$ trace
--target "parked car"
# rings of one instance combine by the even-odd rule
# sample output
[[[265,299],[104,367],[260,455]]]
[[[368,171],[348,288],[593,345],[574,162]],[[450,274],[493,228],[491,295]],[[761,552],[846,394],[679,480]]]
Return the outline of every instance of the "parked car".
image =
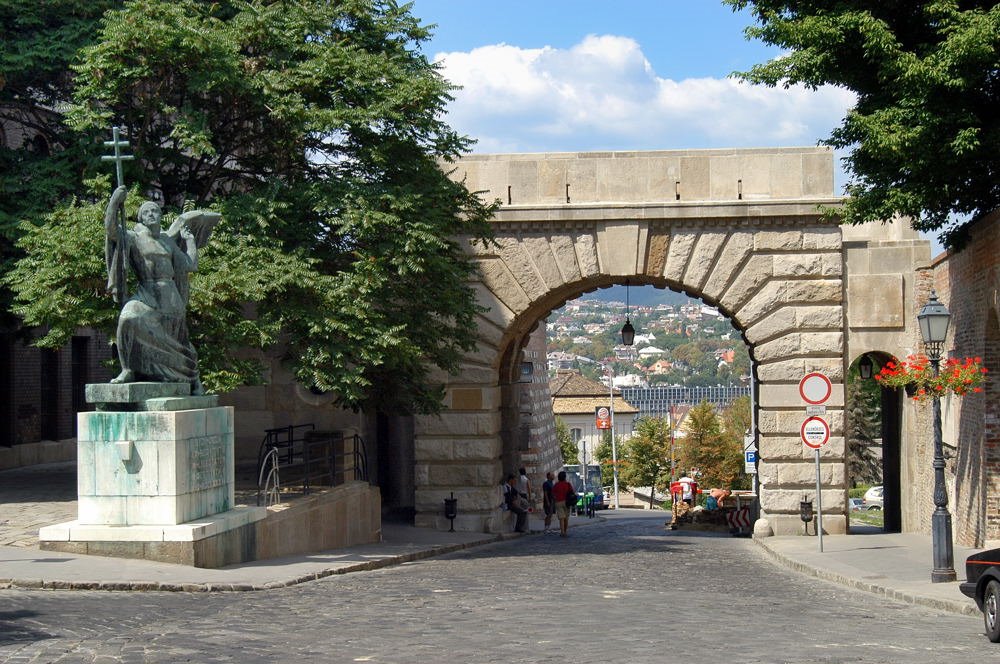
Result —
[[[1000,549],[993,549],[970,555],[966,560],[966,576],[967,580],[960,585],[961,592],[975,600],[978,607],[983,613],[986,636],[994,643],[1000,642],[1000,587]]]
[[[865,510],[865,505],[864,500],[860,498],[850,498],[848,508],[849,506],[849,511],[855,512]]]
[[[870,487],[864,495],[865,510],[882,510],[884,506],[883,498],[884,494],[884,489],[882,485]]]

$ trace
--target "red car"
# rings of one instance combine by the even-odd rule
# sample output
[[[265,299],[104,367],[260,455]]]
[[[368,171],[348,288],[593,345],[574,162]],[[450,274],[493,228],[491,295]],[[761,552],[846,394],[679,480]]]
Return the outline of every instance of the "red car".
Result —
[[[998,612],[1000,608],[1000,549],[993,549],[971,555],[966,560],[966,575],[967,581],[960,584],[960,590],[966,595],[974,599],[983,613],[986,634],[992,643],[1000,642],[1000,616]]]

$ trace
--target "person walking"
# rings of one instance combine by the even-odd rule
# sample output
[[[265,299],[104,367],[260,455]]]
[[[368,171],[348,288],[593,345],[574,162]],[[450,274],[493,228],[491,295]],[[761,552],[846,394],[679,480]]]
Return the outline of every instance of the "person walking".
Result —
[[[566,479],[567,476],[565,471],[560,471],[558,475],[558,480],[554,485],[552,489],[552,495],[555,502],[555,512],[559,522],[560,528],[560,537],[568,537],[568,521],[571,507],[568,503],[568,499],[576,501],[572,498],[576,495],[573,487]]]
[[[555,483],[555,474],[550,471],[546,473],[546,480],[542,483],[543,499],[544,527],[544,532],[546,534],[554,532],[551,526],[552,517],[556,512],[556,505],[555,500],[552,494],[552,490]]]

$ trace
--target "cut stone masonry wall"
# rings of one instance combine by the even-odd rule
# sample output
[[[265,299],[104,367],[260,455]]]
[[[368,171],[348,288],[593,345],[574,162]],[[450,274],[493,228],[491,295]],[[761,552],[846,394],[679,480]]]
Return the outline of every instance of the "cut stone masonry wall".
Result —
[[[759,409],[761,498],[763,511],[776,533],[799,532],[798,503],[804,490],[815,485],[813,454],[797,440],[805,412],[796,385],[805,372],[823,371],[835,385],[828,407],[833,439],[822,449],[825,526],[832,533],[846,530],[843,420],[845,355],[848,344],[844,306],[847,283],[841,228],[823,218],[817,206],[837,207],[832,184],[832,154],[824,148],[770,150],[472,156],[459,162],[455,176],[504,203],[495,220],[496,246],[468,245],[482,277],[474,286],[485,311],[480,318],[480,346],[449,381],[449,410],[441,417],[417,418],[417,515],[435,513],[452,486],[461,492],[465,529],[489,529],[495,526],[497,461],[503,454],[501,397],[506,358],[550,311],[584,292],[624,282],[683,290],[719,307],[743,333],[750,347],[760,387]],[[876,323],[885,327],[887,315],[903,331],[903,287],[886,278],[882,296],[891,310]],[[465,457],[460,465],[453,463],[460,449]],[[463,407],[455,407],[460,392]]]

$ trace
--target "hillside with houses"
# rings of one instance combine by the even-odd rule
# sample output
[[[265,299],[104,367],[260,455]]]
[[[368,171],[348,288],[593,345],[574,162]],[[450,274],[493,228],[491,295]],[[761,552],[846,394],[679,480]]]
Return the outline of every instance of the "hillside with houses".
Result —
[[[736,386],[749,384],[750,364],[746,346],[740,334],[718,310],[699,301],[674,292],[645,287],[631,289],[627,296],[635,305],[607,297],[622,288],[597,291],[568,302],[561,308],[552,312],[547,321],[548,367],[553,376],[559,370],[575,370],[588,377],[607,383],[607,367],[613,370],[613,381],[616,388],[676,385],[687,387]],[[636,329],[634,344],[630,347],[621,345],[620,330],[627,316]]]

